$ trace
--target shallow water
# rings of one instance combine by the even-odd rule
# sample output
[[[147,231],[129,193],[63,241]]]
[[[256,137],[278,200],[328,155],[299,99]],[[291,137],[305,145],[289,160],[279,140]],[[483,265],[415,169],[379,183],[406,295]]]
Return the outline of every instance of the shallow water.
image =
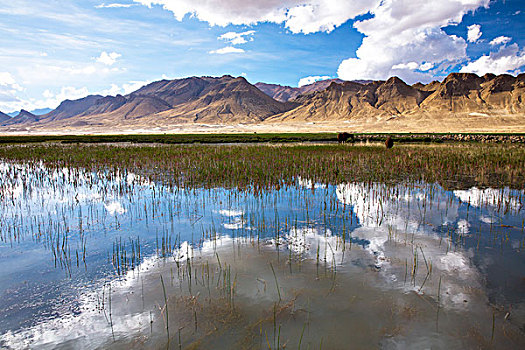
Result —
[[[353,348],[516,348],[525,346],[525,327],[524,190],[468,188],[449,191],[436,184],[408,183],[395,185],[355,183],[325,185],[298,178],[294,185],[260,193],[221,188],[203,189],[172,188],[127,171],[90,172],[78,169],[49,169],[40,164],[1,164],[0,169],[0,346],[8,348],[166,348],[323,348],[330,349]]]

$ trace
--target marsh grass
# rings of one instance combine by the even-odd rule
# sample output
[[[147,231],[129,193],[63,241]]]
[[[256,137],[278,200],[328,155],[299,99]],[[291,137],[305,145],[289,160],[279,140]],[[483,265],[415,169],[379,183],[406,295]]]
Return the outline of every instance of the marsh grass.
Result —
[[[203,340],[196,336],[208,330],[216,332],[221,321],[232,327],[241,327],[242,293],[237,293],[238,277],[234,262],[223,259],[215,252],[212,265],[193,260],[192,248],[204,240],[215,241],[220,235],[215,220],[202,224],[208,206],[231,207],[245,205],[246,211],[236,219],[228,218],[227,225],[240,224],[232,234],[256,247],[272,236],[278,260],[270,263],[266,279],[257,277],[256,283],[263,283],[266,294],[267,278],[274,280],[278,299],[259,319],[245,327],[248,339],[264,338],[269,348],[283,348],[290,334],[285,320],[294,318],[295,301],[286,285],[291,276],[301,271],[301,256],[289,249],[284,268],[278,252],[287,248],[285,235],[293,229],[297,233],[301,227],[334,228],[335,244],[330,243],[327,229],[320,236],[328,243],[313,246],[316,281],[328,281],[325,297],[336,296],[341,274],[337,274],[337,253],[352,249],[355,244],[350,228],[356,219],[350,212],[350,204],[343,203],[325,186],[361,182],[358,190],[367,203],[377,203],[373,219],[376,226],[386,225],[385,206],[395,207],[400,198],[423,194],[413,211],[417,222],[424,226],[434,201],[443,219],[452,205],[452,197],[436,198],[439,184],[446,189],[492,186],[524,189],[525,148],[517,146],[457,145],[422,146],[397,145],[389,151],[382,146],[297,145],[291,146],[148,146],[80,145],[0,146],[0,159],[12,165],[23,164],[36,175],[30,177],[16,166],[9,169],[0,184],[23,182],[22,195],[30,196],[33,187],[52,186],[55,191],[71,181],[74,188],[85,186],[98,188],[102,199],[111,196],[132,197],[135,206],[127,207],[131,223],[144,222],[146,228],[156,227],[154,243],[140,237],[121,237],[122,219],[117,215],[102,214],[92,206],[80,212],[73,198],[53,217],[3,211],[1,241],[15,245],[26,237],[42,243],[52,251],[56,267],[62,267],[71,278],[74,258],[78,269],[82,260],[85,264],[89,233],[101,227],[113,233],[107,259],[118,279],[143,262],[144,243],[150,243],[150,253],[171,264],[169,271],[171,284],[160,275],[164,307],[159,307],[167,325],[163,330],[170,345],[169,324],[178,335],[178,347],[191,338],[195,347]],[[404,232],[388,227],[388,239],[407,248],[410,254],[403,258],[405,279],[418,294],[437,290],[436,330],[438,326],[441,298],[441,277],[432,279],[433,264],[408,228],[408,218]],[[523,191],[506,200],[500,196],[494,204],[496,217],[521,210],[524,202]],[[463,245],[468,237],[464,233],[444,224],[442,231],[447,252]],[[495,221],[491,213],[489,235],[494,246],[508,244],[504,233],[514,228]],[[190,221],[192,246],[183,250],[180,233],[175,232],[175,222]],[[297,187],[301,189],[289,195],[289,206],[295,208],[284,217],[277,209],[278,197]],[[136,183],[125,181],[125,174],[136,173],[151,195],[141,197],[134,190]],[[109,296],[102,299],[104,312],[109,311],[108,321],[113,336],[112,288],[109,283]],[[309,323],[304,321],[295,336],[300,349],[304,337],[309,338]],[[12,194],[0,190],[1,209],[17,204]],[[189,315],[184,323],[178,323],[175,306],[185,304]],[[320,348],[330,340],[318,335],[315,341]],[[510,207],[511,198],[522,204],[518,209]],[[234,250],[233,259],[242,255],[239,244]],[[141,279],[141,305],[144,310],[144,287]],[[495,338],[495,318],[493,314],[491,341]],[[525,223],[522,219],[520,230],[523,244]],[[181,296],[177,299],[173,290],[179,287]],[[216,193],[231,188],[222,197]],[[81,176],[87,183],[76,183]],[[310,195],[317,194],[317,204]],[[467,203],[467,219],[471,209]],[[249,194],[253,201],[245,202]],[[153,318],[150,313],[152,334]]]
[[[421,181],[438,183],[447,188],[464,188],[474,186],[507,186],[520,189],[525,187],[525,147],[505,145],[455,145],[401,145],[389,150],[381,146],[309,145],[209,146],[195,145],[191,146],[175,145],[159,147],[151,146],[137,146],[121,147],[113,145],[38,145],[0,146],[0,159],[6,161],[29,162],[35,163],[43,161],[46,166],[53,168],[70,167],[90,170],[125,171],[134,171],[148,178],[173,186],[188,188],[208,188],[219,187],[247,189],[257,192],[292,184],[298,178],[306,178],[312,181],[327,184],[338,184],[344,182],[371,182],[394,183],[409,181]]]

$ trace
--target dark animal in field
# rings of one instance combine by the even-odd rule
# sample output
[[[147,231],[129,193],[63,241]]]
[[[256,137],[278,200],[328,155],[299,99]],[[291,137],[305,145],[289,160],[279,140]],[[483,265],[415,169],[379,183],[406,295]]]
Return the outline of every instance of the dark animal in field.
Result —
[[[390,136],[386,139],[385,144],[386,148],[388,149],[392,148],[394,144],[393,140]]]
[[[339,143],[346,143],[349,139],[351,143],[352,141],[353,143],[354,137],[353,135],[346,132],[342,132],[344,133],[338,133],[338,134],[337,138]]]

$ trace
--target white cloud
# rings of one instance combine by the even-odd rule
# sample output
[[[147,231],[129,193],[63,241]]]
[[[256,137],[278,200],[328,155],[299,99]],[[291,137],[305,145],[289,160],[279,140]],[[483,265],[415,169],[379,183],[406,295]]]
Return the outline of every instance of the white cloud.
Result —
[[[406,63],[402,63],[392,66],[392,69],[405,69],[414,70],[418,69],[419,65],[418,63],[411,61],[413,62]]]
[[[492,52],[488,55],[485,55],[461,68],[460,72],[465,72],[474,73],[481,75],[488,73],[500,74],[507,73],[516,73],[521,67],[525,66],[525,52],[519,49],[518,44],[513,44],[509,46],[502,46],[498,52]]]
[[[110,88],[101,91],[100,94],[105,96],[108,95],[115,96],[120,93],[121,93],[122,89],[121,87],[120,87],[116,84],[111,84]]]
[[[492,40],[490,43],[491,46],[495,46],[503,44],[505,44],[509,43],[512,39],[512,38],[504,36],[499,36]]]
[[[120,58],[122,55],[115,52],[110,53],[104,52],[100,53],[102,54],[96,59],[97,62],[110,66],[114,64],[118,58]]]
[[[148,80],[144,81],[131,81],[127,83],[122,84],[122,86],[118,86],[117,84],[111,84],[110,88],[101,91],[98,93],[105,96],[108,95],[115,96],[118,94],[127,95],[139,89],[144,86],[153,82],[155,80]],[[161,79],[168,79],[164,74]]]
[[[426,62],[424,63],[419,66],[419,70],[423,71],[427,71],[433,68],[434,66],[434,64],[430,62]]]
[[[351,19],[364,14],[370,14],[371,18],[359,21],[354,24],[355,28],[365,35],[361,46],[356,53],[357,57],[342,61],[338,71],[339,77],[346,80],[365,79],[385,79],[394,74],[407,81],[432,80],[433,76],[428,71],[436,67],[442,70],[467,60],[465,39],[443,32],[442,27],[460,23],[464,15],[482,6],[488,7],[490,0],[443,0],[438,2],[423,0],[359,0],[351,1],[329,0],[229,0],[225,1],[213,0],[133,0],[147,6],[159,5],[172,12],[177,20],[182,21],[187,14],[213,26],[240,25],[250,25],[263,22],[281,23],[293,33],[329,32]],[[396,65],[409,63],[414,61],[418,66],[413,65],[400,69],[391,69]],[[220,52],[228,52],[233,49],[225,49]]]
[[[329,76],[310,76],[302,78],[301,78],[298,83],[298,87],[300,87],[311,84],[317,81],[331,79],[331,77]]]
[[[16,93],[12,93],[9,99],[4,98],[2,86],[0,86],[0,110],[9,111],[17,111],[22,109],[31,110],[42,108],[55,108],[64,100],[68,99],[72,100],[82,98],[90,94],[86,87],[78,88],[67,86],[61,88],[59,92],[55,93],[49,90],[45,90],[42,94],[42,98],[39,99],[33,98],[28,99],[20,97]]]
[[[286,27],[294,33],[302,33],[307,34],[320,31],[329,32],[356,16],[366,13],[380,3],[380,0],[359,0],[351,1],[329,0],[230,0],[226,1],[218,0],[133,0],[148,7],[155,5],[161,5],[165,9],[172,12],[176,19],[180,21],[187,15],[193,16],[212,25],[225,26],[230,24],[239,25],[249,25],[261,22],[284,23]]]
[[[223,54],[238,53],[242,53],[246,52],[242,49],[231,46],[227,46],[229,47],[226,47],[216,50],[209,51],[210,54]]]
[[[89,95],[89,91],[87,87],[77,88],[69,86],[65,86],[67,87],[62,87],[58,93],[54,93],[46,89],[43,94],[44,99],[38,100],[31,100],[28,104],[32,107],[27,107],[27,102],[24,108],[30,110],[40,108],[55,108],[63,101],[67,99],[72,100],[80,99]]]
[[[16,81],[12,74],[8,72],[0,72],[0,111],[9,112],[15,110],[17,110],[21,100],[17,97],[17,94],[24,90]]]
[[[97,8],[128,8],[134,6],[134,4],[127,4],[117,3],[113,3],[107,4],[103,3],[94,7]]]
[[[3,87],[7,88],[14,91],[22,91],[23,89],[21,86],[17,84],[14,78],[11,73],[7,72],[0,72],[0,86]]]
[[[339,77],[345,80],[368,79],[385,79],[393,75],[397,75],[409,83],[420,81],[430,81],[433,77],[429,72],[423,73],[431,65],[438,66],[442,69],[465,60],[467,44],[464,39],[444,32],[441,28],[445,26],[459,23],[465,14],[476,9],[481,6],[488,6],[489,0],[469,0],[465,1],[445,0],[437,2],[422,0],[385,0],[375,7],[370,7],[371,18],[364,20],[358,21],[353,25],[357,30],[365,35],[361,45],[356,52],[356,58],[350,58],[342,62],[338,70]],[[418,66],[414,64],[406,65],[410,62],[415,62]],[[420,71],[414,70],[418,67]]]
[[[122,89],[124,94],[129,94],[152,82],[152,80],[147,80],[149,81],[132,81],[128,83],[124,84],[123,83]]]
[[[243,44],[249,41],[253,41],[253,34],[256,32],[252,30],[243,32],[239,33],[233,32],[228,32],[218,37],[219,40],[223,40],[229,42],[233,45],[238,45]]]
[[[481,29],[481,26],[477,24],[473,24],[473,25],[468,26],[467,38],[468,42],[472,42],[473,43],[475,42],[481,37],[482,33],[480,29]]]
[[[434,64],[430,62],[426,62],[421,64],[419,64],[416,62],[412,61],[412,62],[396,64],[397,65],[392,66],[392,70],[415,70],[419,69],[421,71],[427,71],[433,68]]]

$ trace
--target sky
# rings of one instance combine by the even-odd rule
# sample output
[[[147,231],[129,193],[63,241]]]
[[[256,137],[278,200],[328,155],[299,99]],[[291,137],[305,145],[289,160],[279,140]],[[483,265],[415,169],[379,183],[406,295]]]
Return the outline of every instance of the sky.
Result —
[[[299,86],[322,79],[339,78],[346,80],[374,79],[380,81],[396,75],[410,84],[442,79],[451,72],[510,74],[516,75],[525,71],[525,5],[522,0],[351,0],[15,0],[0,0],[0,112],[10,112],[22,109],[54,108],[65,99],[77,99],[91,94],[112,95],[129,93],[152,81],[193,76],[243,76],[251,83],[262,82]]]

